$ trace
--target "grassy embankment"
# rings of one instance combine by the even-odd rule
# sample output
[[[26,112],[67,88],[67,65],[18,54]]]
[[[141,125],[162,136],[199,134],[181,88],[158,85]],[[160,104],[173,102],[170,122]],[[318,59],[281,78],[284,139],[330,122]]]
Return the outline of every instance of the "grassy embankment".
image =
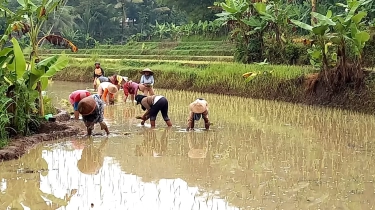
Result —
[[[233,95],[263,99],[278,100],[297,103],[318,104],[360,111],[368,113],[375,113],[375,83],[371,80],[366,80],[366,87],[359,91],[347,90],[337,95],[320,97],[315,95],[307,94],[305,90],[306,76],[317,71],[310,66],[256,65],[258,64],[247,65],[230,62],[231,56],[222,56],[231,54],[234,48],[230,43],[210,42],[155,43],[136,43],[125,46],[102,46],[98,49],[87,50],[81,49],[78,54],[72,54],[70,65],[65,71],[59,72],[55,79],[59,80],[80,81],[91,81],[94,61],[100,61],[108,76],[115,73],[126,76],[136,81],[140,79],[139,71],[148,66],[155,71],[156,88],[174,89]],[[246,82],[242,74],[248,72],[258,73],[251,82]],[[61,50],[47,50],[45,54],[59,53]],[[200,60],[193,60],[199,56]],[[84,51],[89,54],[82,55]]]

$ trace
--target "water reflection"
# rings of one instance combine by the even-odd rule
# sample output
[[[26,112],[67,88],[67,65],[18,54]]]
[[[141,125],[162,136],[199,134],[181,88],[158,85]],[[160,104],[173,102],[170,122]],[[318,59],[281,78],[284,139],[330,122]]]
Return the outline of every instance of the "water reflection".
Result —
[[[106,139],[99,137],[87,139],[49,143],[49,146],[40,146],[39,152],[48,164],[47,172],[36,154],[25,157],[43,166],[34,167],[37,173],[49,173],[38,179],[34,178],[29,181],[40,185],[40,190],[64,200],[67,194],[73,194],[66,209],[90,209],[93,203],[94,209],[233,209],[230,205],[234,205],[243,209],[371,209],[375,207],[374,193],[375,189],[374,179],[375,169],[373,161],[374,156],[375,120],[374,116],[364,115],[349,112],[283,103],[206,94],[202,96],[209,101],[218,101],[210,107],[210,117],[213,123],[212,130],[206,132],[198,129],[193,132],[185,132],[187,111],[186,105],[202,94],[171,90],[157,90],[170,100],[170,111],[172,120],[176,126],[169,130],[161,129],[150,130],[139,125],[139,121],[133,118],[142,111],[129,103],[124,103],[106,107],[110,128],[112,133],[101,151],[102,159],[97,150]],[[0,201],[6,193],[18,190],[18,195],[23,193],[21,188],[9,188],[10,178],[27,179],[32,167],[24,166],[21,160],[5,162],[0,167]],[[68,96],[71,91],[65,86],[76,86],[55,82],[57,96]],[[77,166],[80,160],[94,172],[82,173]],[[85,153],[94,155],[85,158]],[[161,118],[157,123],[165,124]]]
[[[85,174],[91,175],[95,175],[98,174],[100,169],[102,168],[104,160],[104,156],[102,152],[105,148],[108,142],[108,138],[102,141],[98,147],[95,147],[92,139],[91,137],[88,141],[87,145],[85,145],[83,151],[82,149],[81,159],[77,161],[77,166],[80,171],[81,172]]]
[[[171,129],[172,128],[166,128],[164,129],[160,138],[157,138],[156,129],[146,128],[143,133],[144,137],[144,139],[140,145],[136,145],[135,152],[136,156],[150,156],[157,157],[164,156],[167,150],[168,138],[168,134],[170,133]]]
[[[138,176],[123,172],[118,162],[112,158],[102,154],[108,154],[109,139],[86,139],[67,141],[47,146],[41,146],[36,150],[31,150],[29,154],[24,156],[26,161],[20,160],[23,169],[37,172],[22,174],[22,180],[15,177],[6,180],[7,185],[0,198],[0,210],[9,207],[13,209],[23,209],[23,205],[33,210],[55,209],[64,206],[68,209],[109,209],[113,210],[120,209],[187,209],[238,209],[229,206],[224,200],[201,194],[199,187],[190,187],[187,182],[181,179],[161,179],[155,182],[145,182]],[[168,130],[164,130],[162,136],[167,137]],[[149,129],[150,139],[154,139],[151,131]],[[30,160],[39,160],[34,163]]]
[[[6,186],[1,188],[2,194],[0,198],[0,209],[21,209],[42,210],[57,209],[64,206],[67,206],[71,198],[75,195],[76,191],[75,188],[65,194],[63,198],[59,198],[52,193],[46,192],[41,189],[41,182],[48,174],[48,163],[42,156],[41,146],[40,148],[30,150],[28,154],[24,155],[19,161],[19,172],[17,177],[5,177],[6,182]]]
[[[209,143],[209,139],[207,135],[205,135],[209,132],[203,132],[206,134],[202,136],[196,133],[197,132],[190,131],[188,135],[188,139],[189,149],[190,147],[188,154],[189,158],[206,158],[208,150]]]

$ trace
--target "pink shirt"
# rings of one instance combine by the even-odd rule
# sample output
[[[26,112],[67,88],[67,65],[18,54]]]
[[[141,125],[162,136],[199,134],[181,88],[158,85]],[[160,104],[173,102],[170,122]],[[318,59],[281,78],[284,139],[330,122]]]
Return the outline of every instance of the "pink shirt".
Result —
[[[139,88],[139,84],[134,82],[132,82],[130,83],[128,82],[124,84],[123,88],[125,96],[128,96],[130,94],[137,94],[138,88]]]
[[[82,99],[90,95],[90,92],[86,90],[77,90],[73,92],[69,95],[69,100],[71,104],[75,104],[73,103],[78,102]]]

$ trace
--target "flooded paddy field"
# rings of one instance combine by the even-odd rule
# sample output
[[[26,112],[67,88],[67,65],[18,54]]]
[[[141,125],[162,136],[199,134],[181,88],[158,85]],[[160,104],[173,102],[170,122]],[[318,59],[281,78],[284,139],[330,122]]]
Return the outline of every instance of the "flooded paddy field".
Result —
[[[156,129],[150,129],[148,124],[141,126],[139,121],[134,118],[142,113],[140,106],[135,106],[130,102],[124,103],[122,89],[117,94],[117,101],[115,105],[105,107],[105,119],[112,134],[107,137],[95,134],[92,138],[76,137],[40,144],[19,159],[0,163],[0,209],[98,209],[102,210],[129,209],[174,209],[178,210],[235,209],[373,209],[375,204],[374,193],[374,166],[375,118],[372,116],[331,109],[313,107],[269,101],[255,100],[235,97],[157,89],[156,94],[164,95],[169,101],[169,115],[173,124],[173,128],[166,128],[161,116],[157,118]],[[186,132],[188,104],[199,97],[203,97],[209,102],[209,118],[213,124],[208,132],[203,130],[204,124],[201,120],[196,123],[197,130]],[[77,89],[84,89],[92,84],[60,82],[55,81],[48,90],[48,95],[60,106],[65,106],[61,99],[68,99],[68,94]],[[93,133],[101,133],[98,125]],[[83,122],[76,125],[84,127]]]

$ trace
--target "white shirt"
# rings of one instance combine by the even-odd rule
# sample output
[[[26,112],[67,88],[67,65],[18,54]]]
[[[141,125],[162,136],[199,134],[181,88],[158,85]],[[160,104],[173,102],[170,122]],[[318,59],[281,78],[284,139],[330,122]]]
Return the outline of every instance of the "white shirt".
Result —
[[[103,90],[107,89],[110,84],[113,84],[109,82],[102,82],[101,84],[100,82],[100,86]]]
[[[159,100],[165,96],[157,95],[159,96],[155,96],[153,103],[153,105]]]

